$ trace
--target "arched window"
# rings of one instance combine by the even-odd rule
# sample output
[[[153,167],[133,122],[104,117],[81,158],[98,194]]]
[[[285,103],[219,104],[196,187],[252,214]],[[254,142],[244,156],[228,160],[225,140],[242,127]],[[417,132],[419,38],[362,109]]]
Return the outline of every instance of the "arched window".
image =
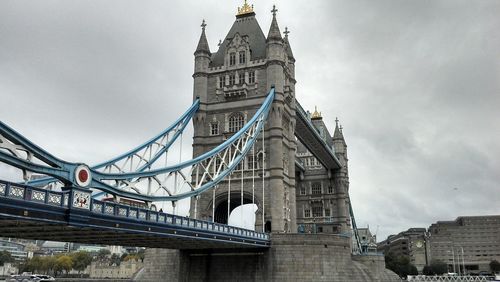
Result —
[[[229,132],[236,132],[240,130],[243,127],[244,123],[244,118],[243,114],[239,113],[233,113],[229,118],[229,129],[228,127]]]

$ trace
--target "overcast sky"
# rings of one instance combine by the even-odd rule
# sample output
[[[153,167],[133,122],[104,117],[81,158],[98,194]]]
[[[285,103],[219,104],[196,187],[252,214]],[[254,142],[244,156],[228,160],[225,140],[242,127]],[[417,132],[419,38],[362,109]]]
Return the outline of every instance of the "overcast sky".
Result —
[[[369,224],[374,233],[378,226],[378,240],[412,227],[426,227],[438,220],[451,220],[462,215],[500,214],[500,16],[500,1],[329,1],[276,1],[278,22],[282,31],[286,25],[291,32],[289,38],[296,60],[297,98],[308,110],[318,105],[326,123],[333,130],[335,117],[340,118],[348,146],[350,177],[350,192],[358,225],[362,227]],[[92,164],[107,159],[135,146],[167,126],[192,103],[193,53],[199,38],[201,19],[207,20],[207,35],[211,50],[216,52],[217,42],[225,37],[233,22],[239,1],[0,1],[0,119],[48,151],[64,159]],[[258,20],[266,36],[271,20],[272,1],[251,1],[255,6]],[[0,175],[9,175],[4,165]]]

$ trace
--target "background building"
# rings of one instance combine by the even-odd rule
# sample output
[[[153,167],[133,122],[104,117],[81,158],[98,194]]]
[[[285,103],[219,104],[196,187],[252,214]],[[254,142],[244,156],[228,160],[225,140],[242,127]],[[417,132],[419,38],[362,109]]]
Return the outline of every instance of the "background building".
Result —
[[[25,246],[22,244],[7,240],[0,240],[0,251],[5,251],[9,252],[16,262],[20,262],[26,260],[27,256],[27,252],[25,250]]]
[[[431,225],[428,230],[429,235],[428,240],[430,252],[429,255],[429,261],[434,260],[440,260],[448,264],[450,270],[462,273],[465,265],[465,273],[490,272],[489,263],[493,260],[500,261],[500,215],[495,216],[467,216],[459,217],[453,221],[439,221]]]
[[[421,273],[425,265],[428,264],[427,256],[426,235],[426,228],[411,228],[406,231],[404,231],[396,235],[391,235],[385,240],[377,244],[377,250],[385,255],[391,254],[397,257],[400,256],[408,257],[410,259],[410,263],[414,265],[420,273]]]

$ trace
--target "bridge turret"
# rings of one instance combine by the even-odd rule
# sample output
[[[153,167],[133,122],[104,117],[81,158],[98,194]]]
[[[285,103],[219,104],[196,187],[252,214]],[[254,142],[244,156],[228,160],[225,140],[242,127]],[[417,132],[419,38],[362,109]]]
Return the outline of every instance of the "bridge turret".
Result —
[[[342,131],[342,126],[339,126],[339,121],[340,120],[336,119],[336,125],[334,133],[333,138],[334,149],[337,156],[343,165],[343,161],[344,157],[346,162],[347,160],[347,155],[346,157],[347,151],[347,147]]]
[[[273,4],[273,9],[271,10],[273,17],[269,31],[266,41],[267,74],[267,87],[268,89],[274,86],[277,94],[279,93],[283,94],[284,80],[284,67],[286,53],[284,47],[284,42],[277,22],[276,15],[277,9]],[[279,99],[284,97],[276,97]]]
[[[194,53],[195,59],[193,79],[194,79],[193,96],[193,100],[199,98],[201,103],[200,108],[198,112],[193,119],[195,132],[194,133],[194,138],[196,138],[203,135],[203,125],[206,119],[206,104],[208,100],[208,75],[209,65],[211,61],[211,54],[207,38],[205,32],[206,24],[204,19],[201,24],[202,32],[197,47]],[[196,156],[202,153],[202,149],[194,145],[194,155]]]
[[[197,47],[194,53],[195,59],[194,72],[193,76],[194,80],[193,99],[200,98],[200,102],[205,103],[207,102],[207,93],[208,71],[209,65],[211,61],[211,54],[207,38],[206,37],[205,30],[206,24],[204,19],[201,25],[202,31]]]
[[[334,176],[337,195],[338,222],[340,227],[340,232],[350,232],[352,227],[349,218],[349,185],[348,168],[347,147],[344,136],[343,137],[342,126],[339,126],[339,121],[340,120],[336,119],[336,125],[333,138],[333,144],[336,155],[342,165],[341,169],[335,172]]]

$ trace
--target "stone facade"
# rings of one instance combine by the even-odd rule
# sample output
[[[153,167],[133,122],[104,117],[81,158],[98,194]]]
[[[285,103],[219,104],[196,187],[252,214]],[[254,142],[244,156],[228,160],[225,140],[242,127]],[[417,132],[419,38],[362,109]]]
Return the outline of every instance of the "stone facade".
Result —
[[[145,265],[154,264],[155,267],[147,267],[136,277],[136,281],[344,281],[359,282],[363,281],[383,282],[400,281],[398,276],[385,268],[383,256],[372,255],[351,257],[350,238],[327,234],[282,234],[272,234],[272,247],[268,250],[243,253],[239,252],[227,253],[195,252],[171,250],[147,249]]]
[[[253,12],[237,15],[234,23],[224,40],[220,42],[218,52],[211,53],[205,33],[205,23],[195,53],[194,88],[193,99],[200,99],[200,108],[194,119],[193,156],[197,156],[217,146],[241,128],[255,113],[272,87],[275,87],[276,95],[265,126],[264,149],[262,142],[257,142],[253,151],[231,176],[231,182],[227,179],[219,184],[214,194],[208,193],[192,199],[190,216],[227,224],[228,212],[242,204],[255,203],[258,207],[256,214],[256,229],[277,232],[298,232],[297,223],[301,232],[313,232],[345,233],[351,230],[349,213],[347,147],[341,130],[337,122],[333,138],[330,134],[320,115],[311,117],[311,121],[318,130],[328,146],[334,151],[342,166],[338,171],[327,171],[294,136],[295,124],[295,61],[288,38],[288,32],[282,37],[274,12],[267,38],[263,33]],[[305,165],[296,167],[296,161]],[[320,185],[320,191],[311,187]],[[253,182],[252,175],[258,176]],[[298,187],[303,193],[298,195]],[[263,206],[265,215],[262,221]],[[241,189],[244,195],[241,199]]]
[[[346,233],[351,231],[351,224],[349,214],[349,201],[348,192],[349,188],[347,148],[341,129],[337,121],[333,138],[323,120],[320,113],[316,110],[311,116],[311,120],[313,124],[318,130],[325,143],[333,149],[342,166],[341,169],[332,173],[326,170],[304,145],[299,142],[297,148],[297,152],[296,157],[301,165],[297,171],[296,182],[297,184],[296,195],[297,219],[298,231],[302,233]]]
[[[143,262],[132,259],[130,260],[121,262],[120,265],[113,265],[111,266],[107,263],[103,263],[94,261],[86,268],[85,273],[89,274],[89,278],[103,278],[124,279],[131,278],[137,271],[143,267]]]
[[[207,193],[192,199],[190,216],[209,221],[213,216],[216,222],[227,223],[228,204],[232,210],[241,204],[241,188],[244,192],[243,204],[254,202],[258,207],[256,218],[256,230],[262,230],[265,224],[268,231],[279,232],[288,232],[295,231],[295,161],[296,143],[294,135],[295,113],[295,87],[294,60],[287,38],[282,38],[275,13],[267,38],[262,31],[253,12],[237,15],[235,22],[215,53],[210,51],[203,24],[203,30],[195,54],[194,88],[193,99],[200,99],[200,107],[193,120],[194,128],[193,153],[195,157],[215,147],[240,129],[256,112],[272,87],[275,87],[275,98],[265,125],[264,144],[256,142],[254,152],[249,154],[239,168],[232,173],[230,186],[229,178],[219,184],[214,195]],[[256,168],[257,179],[252,187],[252,167]],[[264,187],[261,183],[264,176]],[[262,212],[265,218],[263,223]]]

